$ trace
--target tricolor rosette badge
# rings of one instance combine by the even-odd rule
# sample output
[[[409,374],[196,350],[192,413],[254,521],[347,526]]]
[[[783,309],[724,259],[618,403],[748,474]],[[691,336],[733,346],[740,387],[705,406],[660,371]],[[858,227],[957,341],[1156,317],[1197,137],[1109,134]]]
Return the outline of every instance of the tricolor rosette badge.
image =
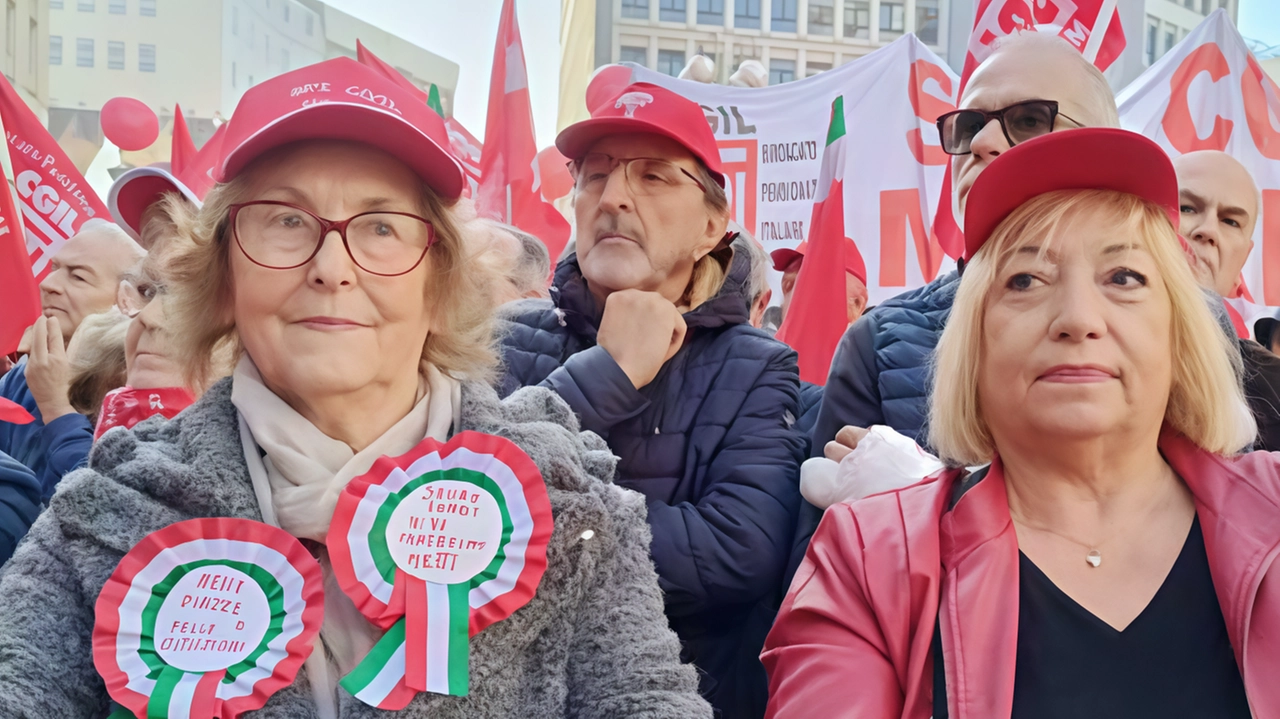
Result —
[[[429,437],[404,456],[378,459],[368,473],[351,481],[338,500],[327,541],[335,575],[343,589],[367,619],[388,631],[367,656],[340,684],[364,703],[384,709],[401,709],[420,691],[461,696],[469,692],[469,639],[495,622],[503,620],[532,599],[546,567],[546,547],[553,525],[548,495],[541,474],[531,458],[506,438],[466,431],[442,445]]]
[[[323,584],[320,566],[298,540],[280,529],[248,519],[208,518],[180,522],[148,535],[126,554],[103,588],[96,603],[93,642],[94,662],[113,699],[123,707],[117,714],[145,719],[230,719],[263,706],[272,694],[291,683],[311,650],[323,620]]]

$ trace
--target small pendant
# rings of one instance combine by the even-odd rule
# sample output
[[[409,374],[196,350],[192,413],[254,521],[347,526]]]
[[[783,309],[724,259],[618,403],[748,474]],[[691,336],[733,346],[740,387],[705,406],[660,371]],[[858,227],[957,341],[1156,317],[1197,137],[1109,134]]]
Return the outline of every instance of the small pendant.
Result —
[[[1100,566],[1102,560],[1101,553],[1097,550],[1092,550],[1086,555],[1086,560],[1092,567],[1096,568]]]

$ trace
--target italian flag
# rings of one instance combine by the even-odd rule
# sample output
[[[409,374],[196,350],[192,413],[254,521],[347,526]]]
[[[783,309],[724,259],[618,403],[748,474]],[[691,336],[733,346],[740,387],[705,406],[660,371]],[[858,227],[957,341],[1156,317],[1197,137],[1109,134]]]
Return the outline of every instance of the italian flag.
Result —
[[[843,96],[837,96],[833,102],[830,123],[822,159],[818,190],[807,233],[808,248],[797,281],[788,312],[777,334],[778,339],[790,345],[798,353],[800,380],[819,385],[825,384],[834,352],[848,325],[846,285],[847,252],[857,252],[856,247],[845,235],[843,174],[847,149]]]

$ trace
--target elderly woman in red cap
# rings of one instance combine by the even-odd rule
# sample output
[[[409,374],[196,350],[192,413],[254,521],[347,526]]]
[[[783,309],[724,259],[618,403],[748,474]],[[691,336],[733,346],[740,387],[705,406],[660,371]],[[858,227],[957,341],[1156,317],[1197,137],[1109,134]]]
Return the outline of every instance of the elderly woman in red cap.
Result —
[[[112,699],[126,706],[121,716],[234,715],[231,701],[254,703],[246,718],[582,716],[710,717],[692,669],[679,664],[677,637],[666,625],[641,497],[610,484],[615,461],[598,437],[582,433],[569,409],[549,390],[525,390],[501,402],[487,383],[494,364],[489,273],[464,236],[463,173],[448,148],[443,120],[383,75],[342,57],[261,82],[244,95],[225,134],[218,183],[199,210],[175,218],[192,246],[173,260],[169,315],[190,382],[199,383],[210,351],[229,341],[240,349],[236,370],[173,420],[104,434],[85,469],[69,477],[0,577],[0,717],[102,717]],[[147,588],[164,623],[105,590],[133,581],[144,557],[189,556],[160,541],[175,527],[204,532],[203,517],[254,522],[236,537],[185,542],[197,565],[232,539],[252,548],[248,561],[292,551],[313,578],[311,595],[271,590],[260,606],[317,633],[238,658],[272,665],[245,670],[175,657],[154,632],[237,632],[257,614],[224,600],[169,602],[171,581]],[[480,458],[449,475],[490,496],[488,510],[459,514],[458,489],[449,505],[412,494],[416,513],[452,513],[427,529],[394,513],[382,532],[355,533],[350,507],[397,477],[436,482],[446,459]],[[352,574],[353,555],[378,543],[396,559],[385,574]],[[377,598],[403,616],[394,624],[370,609]],[[216,577],[191,589],[226,593],[229,582]],[[274,536],[287,540],[282,550],[252,538]],[[134,546],[167,548],[135,560]],[[188,611],[227,611],[197,622]],[[476,556],[484,561],[454,578]]]
[[[952,469],[912,486],[828,509],[762,654],[771,679],[770,717],[897,718],[1240,717],[1280,715],[1280,692],[1271,678],[1280,659],[1280,579],[1272,564],[1280,548],[1280,460],[1268,453],[1242,454],[1256,430],[1238,385],[1238,354],[1216,327],[1177,241],[1178,189],[1171,162],[1154,142],[1119,129],[1089,129],[1038,137],[1003,153],[974,183],[965,212],[967,262],[952,315],[937,352],[929,439]]]

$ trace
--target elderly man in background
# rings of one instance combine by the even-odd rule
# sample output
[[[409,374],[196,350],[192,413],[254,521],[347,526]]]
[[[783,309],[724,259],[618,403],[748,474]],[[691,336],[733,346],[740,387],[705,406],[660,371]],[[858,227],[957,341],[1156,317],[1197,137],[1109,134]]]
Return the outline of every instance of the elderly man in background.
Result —
[[[869,296],[866,284],[866,274],[865,265],[859,251],[852,241],[847,238],[848,248],[846,252],[846,281],[847,315],[848,323],[852,324],[860,318],[867,307]],[[781,284],[783,295],[781,306],[781,319],[785,320],[794,292],[799,274],[807,249],[807,241],[803,241],[794,249],[785,248],[774,250],[771,254],[774,269],[783,273]]]
[[[49,451],[53,448],[72,446],[69,437],[92,437],[91,421],[72,407],[68,395],[72,372],[65,347],[85,317],[108,310],[114,305],[121,277],[145,255],[144,251],[115,224],[91,221],[59,250],[50,263],[50,271],[40,284],[42,314],[28,331],[22,347],[28,354],[0,379],[0,396],[21,405],[37,419],[26,426],[0,422],[0,451],[30,469],[41,480],[43,500],[51,496],[58,479],[83,459],[84,451]]]
[[[1222,297],[1236,297],[1241,283],[1241,272],[1254,243],[1252,239],[1259,212],[1259,191],[1249,171],[1235,158],[1220,151],[1199,151],[1181,155],[1173,160],[1179,184],[1181,220],[1179,229],[1191,248],[1192,269],[1198,282],[1206,291]],[[1256,342],[1243,337],[1238,341],[1244,366],[1244,392],[1259,428],[1256,449],[1280,450],[1280,359]]]
[[[617,483],[646,495],[652,554],[664,594],[667,618],[682,640],[682,657],[700,668],[702,692],[724,719],[753,719],[764,714],[767,680],[758,656],[775,611],[799,502],[797,483],[805,439],[793,426],[800,409],[796,353],[749,324],[750,240],[726,233],[729,211],[717,145],[699,106],[659,86],[637,82],[594,109],[592,118],[564,129],[556,145],[573,163],[577,253],[558,264],[551,302],[515,304],[503,342],[504,392],[535,384],[554,389],[580,417],[582,428],[602,435],[619,458]]]
[[[504,281],[497,284],[494,289],[496,306],[523,299],[547,298],[549,289],[551,266],[551,259],[546,245],[536,237],[512,225],[488,219],[482,219],[475,221],[487,235],[489,243],[482,257],[491,264]]]

